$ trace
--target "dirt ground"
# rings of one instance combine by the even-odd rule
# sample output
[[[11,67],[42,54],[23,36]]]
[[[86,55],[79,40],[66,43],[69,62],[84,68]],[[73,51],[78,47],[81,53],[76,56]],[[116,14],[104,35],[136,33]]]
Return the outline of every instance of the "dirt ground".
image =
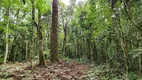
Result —
[[[32,71],[31,67],[31,63],[30,62],[18,63],[19,62],[12,64],[14,63],[9,63],[5,65],[0,65],[0,80],[87,80],[88,78],[87,69],[88,71],[88,66],[84,64],[79,63],[75,61],[65,61],[61,60],[57,63],[52,64],[50,61],[47,61],[47,65],[43,66],[38,66],[37,63],[38,63],[37,61],[33,62],[34,66]]]

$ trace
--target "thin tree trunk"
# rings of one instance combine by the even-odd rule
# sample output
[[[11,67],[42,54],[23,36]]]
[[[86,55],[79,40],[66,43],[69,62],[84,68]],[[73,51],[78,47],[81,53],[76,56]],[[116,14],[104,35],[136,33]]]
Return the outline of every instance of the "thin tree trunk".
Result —
[[[67,32],[67,21],[65,22],[63,14],[62,15],[63,10],[61,8],[62,21],[63,29],[64,33],[63,46],[63,55],[66,55],[66,44]]]
[[[58,61],[58,0],[53,0],[52,11],[53,12],[52,15],[52,23],[51,36],[51,43],[50,47],[51,45],[51,50],[50,55],[51,53],[50,58],[51,62],[53,62],[53,63]]]
[[[26,60],[28,60],[28,39],[26,42]]]
[[[33,38],[32,40],[30,48],[31,46],[30,58],[31,66],[32,72],[33,70],[33,52],[34,54],[33,50],[33,46],[34,42],[33,44]]]
[[[64,34],[63,47],[63,55],[66,55],[66,42],[67,38],[66,40],[67,36],[67,24],[65,24],[64,29]]]
[[[43,53],[43,49],[42,36],[42,24],[41,26],[42,22],[41,13],[39,9],[38,12],[39,10],[38,21],[38,31],[37,29],[38,33],[38,41],[39,55],[39,65],[45,65],[46,63],[45,64],[45,59]]]
[[[4,60],[4,64],[6,64],[6,62],[8,54],[8,44],[9,46],[8,41],[8,36],[9,32],[8,34],[9,23],[9,19],[10,11],[10,7],[9,5],[7,13],[8,13],[7,17],[8,16],[6,28],[6,44],[5,51]]]

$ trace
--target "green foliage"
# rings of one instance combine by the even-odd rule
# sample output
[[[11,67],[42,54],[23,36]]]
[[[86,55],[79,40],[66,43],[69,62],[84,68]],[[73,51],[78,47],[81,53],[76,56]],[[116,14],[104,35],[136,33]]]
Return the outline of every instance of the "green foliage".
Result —
[[[42,12],[41,13],[45,14],[47,11],[51,9],[51,3],[50,5],[51,1],[52,0],[36,0],[36,4],[37,8],[38,9]]]
[[[3,63],[3,57],[0,53],[0,64]]]
[[[142,56],[142,49],[140,48],[134,50],[128,53],[133,56],[131,57],[134,59],[135,59],[139,57],[141,54]]]
[[[130,80],[137,80],[138,79],[138,75],[132,72],[130,72],[129,77]]]
[[[49,49],[45,51],[43,51],[43,53],[46,59],[49,59],[50,57],[50,49]]]

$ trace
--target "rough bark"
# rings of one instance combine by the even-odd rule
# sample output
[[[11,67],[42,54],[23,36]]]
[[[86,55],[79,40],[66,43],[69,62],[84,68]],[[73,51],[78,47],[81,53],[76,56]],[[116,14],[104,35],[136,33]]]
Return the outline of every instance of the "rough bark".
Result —
[[[33,50],[34,46],[33,33],[34,25],[35,13],[35,11],[34,0],[31,0],[32,6],[32,22],[31,35],[31,44],[30,49],[31,47],[30,57],[31,67],[33,71],[33,58],[34,48]]]
[[[50,55],[51,53],[50,58],[51,62],[53,62],[53,63],[58,61],[58,0],[53,0],[52,11],[52,23],[51,36],[51,50]]]
[[[45,59],[43,53],[43,49],[42,36],[42,22],[41,13],[39,9],[38,22],[38,31],[37,29],[38,33],[38,41],[39,55],[39,65],[45,65],[46,63],[45,64]]]

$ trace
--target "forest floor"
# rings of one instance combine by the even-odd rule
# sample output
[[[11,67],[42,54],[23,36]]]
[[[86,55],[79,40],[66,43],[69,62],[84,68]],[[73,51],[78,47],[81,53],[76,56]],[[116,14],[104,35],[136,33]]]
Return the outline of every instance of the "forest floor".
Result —
[[[30,62],[18,63],[19,62],[12,64],[14,63],[9,63],[5,65],[0,65],[0,80],[87,80],[87,77],[89,80],[88,72],[87,72],[89,68],[87,65],[71,60],[69,61],[60,60],[58,63],[53,64],[49,61],[47,61],[47,65],[46,66],[42,66],[42,67],[37,65],[38,62],[33,62],[34,66],[32,71],[30,66],[31,64]],[[98,78],[97,76],[96,78]]]
[[[0,65],[0,80],[125,80],[124,74],[125,73],[116,69],[110,68],[109,68],[105,65],[95,65],[94,63],[90,64],[86,64],[82,63],[72,60],[61,60],[57,63],[52,64],[50,61],[45,62],[48,64],[45,66],[40,66],[36,65],[39,63],[36,61],[34,61],[33,64],[34,66],[32,71],[31,68],[31,63],[29,62],[17,63],[19,62],[12,64],[14,63],[8,63],[5,65]],[[133,80],[141,80],[142,78],[138,79],[130,79]]]

